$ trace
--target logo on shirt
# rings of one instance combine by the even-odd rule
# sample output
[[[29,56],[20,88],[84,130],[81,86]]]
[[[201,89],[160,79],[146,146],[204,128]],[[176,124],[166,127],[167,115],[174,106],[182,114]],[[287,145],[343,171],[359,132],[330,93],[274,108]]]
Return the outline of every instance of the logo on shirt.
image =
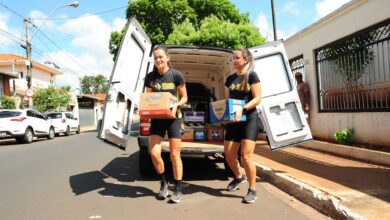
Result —
[[[151,83],[151,87],[155,89],[156,90],[161,90],[161,85],[155,81],[152,81]]]
[[[162,83],[162,87],[161,85],[162,90],[173,90],[175,88],[175,84],[173,83]]]

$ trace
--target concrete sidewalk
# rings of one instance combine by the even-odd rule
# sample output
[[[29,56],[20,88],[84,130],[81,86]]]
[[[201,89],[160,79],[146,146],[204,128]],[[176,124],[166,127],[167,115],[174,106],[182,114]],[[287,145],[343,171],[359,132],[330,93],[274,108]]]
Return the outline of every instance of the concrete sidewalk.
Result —
[[[316,141],[309,142],[302,146],[291,147],[278,151],[271,151],[265,140],[259,140],[255,150],[255,158],[257,169],[257,174],[262,178],[307,204],[310,205],[326,215],[336,219],[390,219],[390,166],[364,162],[368,158],[351,159],[352,156],[365,154],[355,149],[353,154],[350,149],[342,152],[336,152],[326,153],[313,150],[323,143]],[[378,152],[370,152],[373,154],[366,154],[370,157],[386,158],[390,160],[390,154]],[[327,148],[338,148],[338,146],[327,143]],[[351,157],[348,160],[345,156]]]

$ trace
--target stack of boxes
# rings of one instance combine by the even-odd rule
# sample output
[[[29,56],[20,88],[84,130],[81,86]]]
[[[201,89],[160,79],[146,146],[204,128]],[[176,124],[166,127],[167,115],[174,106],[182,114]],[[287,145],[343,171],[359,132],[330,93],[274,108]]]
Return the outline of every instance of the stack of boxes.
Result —
[[[185,111],[183,117],[185,126],[184,127],[184,133],[182,137],[182,141],[199,141],[222,142],[224,138],[224,133],[223,124],[234,122],[235,114],[238,108],[243,108],[245,104],[245,100],[226,99],[210,103],[210,120],[211,124],[206,124],[205,115],[205,111]],[[177,102],[177,98],[168,92],[161,92],[157,93],[142,93],[140,100],[140,110],[139,110],[141,118],[150,118],[169,119],[174,118],[171,114],[171,109]],[[241,121],[246,121],[246,116],[242,115]]]

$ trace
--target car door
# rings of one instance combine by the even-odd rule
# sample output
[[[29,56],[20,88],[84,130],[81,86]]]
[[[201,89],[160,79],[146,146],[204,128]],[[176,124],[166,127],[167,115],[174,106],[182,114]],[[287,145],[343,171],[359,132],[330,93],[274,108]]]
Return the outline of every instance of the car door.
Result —
[[[34,122],[36,127],[35,130],[36,134],[42,135],[43,134],[48,134],[49,129],[50,125],[51,124],[47,121],[45,116],[41,113],[37,111],[33,110],[32,109],[34,116]]]
[[[304,114],[295,85],[292,79],[292,73],[289,66],[287,56],[282,41],[275,41],[254,48],[250,48],[254,58],[255,67],[255,71],[259,76],[262,88],[262,101],[257,107],[258,112],[266,130],[271,150],[274,150],[312,140],[312,135]]]
[[[106,97],[101,125],[99,130],[98,137],[115,145],[122,149],[126,148],[127,143],[130,133],[134,108],[139,105],[139,100],[144,84],[144,78],[146,74],[150,57],[149,57],[152,45],[150,40],[138,22],[135,18],[130,18],[126,25],[126,30],[120,46],[110,79],[110,87]]]
[[[69,113],[65,113],[66,120],[69,122],[69,125],[72,131],[73,131],[77,130],[78,126],[77,120],[73,117],[73,115]]]

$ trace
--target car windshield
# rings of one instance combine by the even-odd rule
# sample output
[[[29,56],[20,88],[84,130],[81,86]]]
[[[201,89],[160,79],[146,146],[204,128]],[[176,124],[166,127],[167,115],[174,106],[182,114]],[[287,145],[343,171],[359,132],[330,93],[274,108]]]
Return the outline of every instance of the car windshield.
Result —
[[[48,118],[53,119],[57,119],[62,118],[62,113],[49,113],[47,114],[46,114]]]
[[[14,111],[1,111],[0,114],[0,118],[3,118],[16,117],[22,114],[22,112]]]

